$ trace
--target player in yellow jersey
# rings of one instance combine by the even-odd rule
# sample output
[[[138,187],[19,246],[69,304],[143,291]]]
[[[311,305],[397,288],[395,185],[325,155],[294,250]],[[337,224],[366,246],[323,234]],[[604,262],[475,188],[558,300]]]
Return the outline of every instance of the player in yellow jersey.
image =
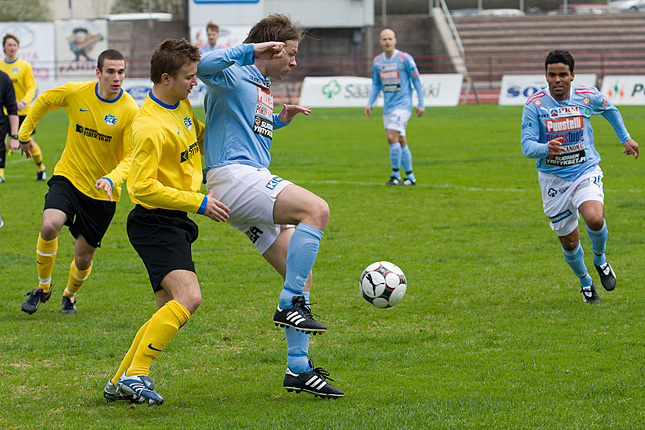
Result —
[[[165,401],[156,391],[149,376],[149,368],[152,362],[196,310],[202,300],[191,252],[191,245],[198,237],[198,226],[187,216],[187,212],[202,214],[216,221],[227,221],[228,208],[212,197],[212,192],[206,195],[200,193],[203,175],[200,155],[205,126],[197,119],[187,98],[193,87],[197,85],[196,72],[200,54],[199,49],[185,40],[167,39],[156,47],[151,60],[150,78],[154,86],[144,101],[132,124],[133,155],[128,187],[131,199],[137,205],[128,215],[127,232],[131,243],[145,264],[159,309],[139,330],[113,379],[107,382],[103,395],[109,400],[129,399],[158,406]]]
[[[5,55],[5,59],[0,62],[0,69],[9,75],[13,83],[18,107],[19,123],[22,124],[29,110],[31,102],[36,94],[36,85],[33,74],[31,65],[26,61],[18,57],[19,41],[15,35],[7,34],[3,38],[3,48]],[[37,172],[36,181],[44,181],[46,178],[46,170],[40,148],[32,139],[31,156],[37,167]],[[4,172],[0,168],[0,177],[4,178]]]
[[[58,246],[58,233],[65,224],[75,238],[74,259],[71,264],[67,285],[63,295],[61,313],[76,313],[76,293],[91,272],[92,259],[113,217],[120,194],[121,184],[129,175],[131,160],[131,123],[139,107],[133,98],[121,88],[125,74],[125,59],[119,51],[108,49],[98,56],[96,75],[99,81],[73,82],[45,92],[35,101],[19,131],[20,150],[29,157],[31,143],[30,136],[36,124],[50,111],[64,108],[68,113],[68,131],[66,145],[52,177],[48,182],[49,190],[46,196],[36,255],[39,286],[29,293],[29,297],[22,303],[22,311],[32,315],[42,302],[46,302],[51,296],[51,279]]]

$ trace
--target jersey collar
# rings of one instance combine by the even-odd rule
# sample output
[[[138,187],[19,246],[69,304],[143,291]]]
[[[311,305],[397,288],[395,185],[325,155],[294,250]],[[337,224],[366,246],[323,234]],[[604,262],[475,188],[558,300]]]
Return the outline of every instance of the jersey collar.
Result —
[[[114,103],[118,101],[122,95],[123,93],[123,89],[121,88],[118,96],[115,98],[111,100],[105,99],[101,97],[100,96],[98,92],[98,81],[95,85],[95,94],[98,99],[103,102],[108,103]]]
[[[149,94],[149,96],[154,102],[167,109],[173,110],[175,109],[179,106],[180,102],[179,100],[175,105],[170,105],[163,102],[156,97],[154,95],[151,90],[148,94]]]

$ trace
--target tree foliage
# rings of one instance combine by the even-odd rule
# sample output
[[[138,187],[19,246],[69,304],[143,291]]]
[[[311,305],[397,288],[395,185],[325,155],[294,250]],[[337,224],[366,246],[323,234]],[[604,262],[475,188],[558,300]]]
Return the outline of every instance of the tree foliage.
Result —
[[[185,10],[185,0],[117,0],[112,7],[111,13],[115,14],[124,13],[141,13],[145,12],[164,13],[172,13],[174,21],[184,19],[186,11]]]
[[[51,20],[51,12],[46,4],[44,0],[0,0],[0,22],[22,22],[45,21]]]

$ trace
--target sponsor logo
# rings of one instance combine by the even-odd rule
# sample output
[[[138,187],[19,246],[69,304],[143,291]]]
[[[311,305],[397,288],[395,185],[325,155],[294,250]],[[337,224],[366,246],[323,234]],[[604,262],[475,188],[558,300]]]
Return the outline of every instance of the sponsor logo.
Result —
[[[326,84],[322,87],[322,91],[323,95],[329,99],[338,94],[341,92],[341,87],[336,80],[332,80]]]
[[[527,105],[531,103],[534,100],[545,95],[546,94],[542,91],[540,91],[529,98],[526,103]],[[537,106],[541,105],[541,103],[539,104],[536,103]]]
[[[589,88],[578,88],[573,91],[577,94],[595,94],[595,92],[593,89]]]
[[[538,99],[539,100],[535,100],[534,104],[537,106],[541,106],[542,105],[542,101]]]
[[[385,80],[386,79],[399,79],[400,77],[400,72],[397,70],[393,71],[384,71],[380,73],[381,79]]]
[[[267,108],[267,107],[257,103],[255,111],[256,115],[260,115],[264,117],[270,118],[271,117],[273,112]]]
[[[11,70],[13,74],[18,74],[19,72],[19,68],[16,67]]]
[[[163,350],[155,348],[152,345],[152,343],[149,343],[148,348],[155,351],[159,351],[159,352]]]
[[[88,109],[86,109],[80,108],[80,112],[86,112],[90,110]]]
[[[582,100],[583,104],[588,105],[590,104],[590,98],[585,96]]]
[[[249,80],[259,85],[263,85],[263,81],[260,79],[254,76],[249,76]]]
[[[558,192],[554,188],[550,188],[547,193],[549,197],[554,197],[556,196]]]
[[[571,210],[567,209],[567,210],[549,218],[552,223],[556,223],[561,221],[571,216],[572,214]]]
[[[265,186],[266,188],[270,190],[274,190],[277,185],[284,180],[278,176],[275,176],[270,179],[270,180]]]
[[[564,107],[561,107],[549,109],[549,116],[552,118],[568,117],[581,115],[580,112],[579,107],[575,106],[568,106]]]
[[[564,155],[548,156],[546,159],[546,164],[558,166],[563,167],[585,163],[586,157],[584,150],[575,152],[570,152]]]
[[[194,142],[196,143],[191,144],[188,150],[181,152],[180,157],[180,163],[182,163],[189,160],[190,159],[195,155],[199,153],[199,148],[198,143]]]
[[[531,122],[526,122],[528,123],[523,123],[522,126],[522,130],[524,130],[528,128],[532,128],[532,126],[533,126]]]
[[[255,226],[251,226],[245,233],[252,243],[256,243],[257,241],[263,233],[263,231],[259,228]]]
[[[267,138],[272,139],[273,129],[273,125],[272,121],[266,119],[256,115],[254,121],[253,130],[255,133]]]
[[[86,137],[95,139],[101,142],[111,142],[112,136],[107,135],[100,133],[96,130],[89,128],[76,124],[76,132],[81,134]]]
[[[383,64],[381,68],[382,71],[392,70],[396,70],[398,69],[398,65],[395,63],[386,63],[388,64]]]
[[[188,130],[192,130],[193,123],[191,118],[187,116],[186,115],[183,119],[184,124],[185,126]]]
[[[108,126],[116,125],[118,120],[113,114],[109,114],[104,116],[104,121]]]
[[[583,128],[583,120],[581,116],[570,118],[564,118],[551,120],[546,120],[545,126],[547,132],[552,133],[564,132],[574,130],[579,130]]]
[[[273,110],[273,97],[271,91],[268,89],[257,87],[257,102]]]

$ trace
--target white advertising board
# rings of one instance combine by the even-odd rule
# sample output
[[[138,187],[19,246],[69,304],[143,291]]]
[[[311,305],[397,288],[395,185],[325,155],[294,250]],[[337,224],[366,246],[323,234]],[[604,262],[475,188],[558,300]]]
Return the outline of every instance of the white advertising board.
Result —
[[[504,75],[502,79],[499,97],[499,105],[512,106],[520,106],[525,104],[526,100],[543,88],[547,86],[546,78],[544,74],[532,74],[530,75]],[[597,74],[576,74],[572,85],[587,86],[596,86],[597,78]]]
[[[99,54],[108,48],[108,33],[107,20],[64,20],[66,21],[55,21],[56,31],[57,67],[57,77],[95,77],[96,61]]]
[[[210,21],[220,26],[224,24],[231,25],[246,25],[250,26],[264,18],[264,0],[189,0],[188,5],[190,27],[205,27]]]
[[[18,56],[31,64],[35,79],[49,79],[55,77],[55,28],[53,23],[31,22],[0,22],[0,38],[9,33],[15,35],[20,41]]]
[[[329,77],[306,77],[302,85],[299,104],[303,106],[314,107],[366,107],[372,84],[371,78],[342,76],[331,76]],[[425,74],[420,76],[424,94],[424,107],[453,106],[458,105],[460,99],[463,81],[463,74]],[[374,106],[383,106],[383,96],[381,91]],[[413,103],[416,107],[417,101],[416,91],[413,91]]]
[[[631,76],[621,76],[609,75],[604,77],[601,89],[601,92],[615,105],[645,105],[645,75]]]

